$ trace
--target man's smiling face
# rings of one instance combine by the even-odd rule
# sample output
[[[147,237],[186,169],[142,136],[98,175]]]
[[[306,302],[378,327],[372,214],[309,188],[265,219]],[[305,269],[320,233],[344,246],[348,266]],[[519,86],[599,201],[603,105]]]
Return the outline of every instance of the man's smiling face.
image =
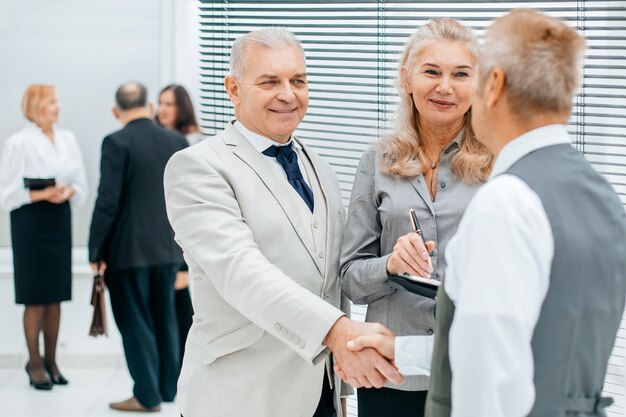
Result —
[[[236,79],[226,80],[226,85],[231,101],[234,105],[236,118],[249,130],[280,143],[287,142],[305,115],[308,105],[308,89],[305,59],[300,49],[296,45],[286,44],[278,48],[272,48],[256,45],[246,47],[244,51],[245,55],[243,73],[240,79]]]

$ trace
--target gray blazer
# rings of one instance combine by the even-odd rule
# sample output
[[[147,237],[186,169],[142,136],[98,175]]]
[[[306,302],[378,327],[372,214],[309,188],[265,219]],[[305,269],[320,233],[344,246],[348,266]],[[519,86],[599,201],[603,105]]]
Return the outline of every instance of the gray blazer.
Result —
[[[436,270],[432,277],[443,281],[446,264],[444,254],[447,243],[455,232],[461,217],[470,199],[479,186],[462,183],[451,170],[451,162],[459,146],[458,138],[442,151],[439,168],[436,201],[432,202],[423,175],[412,178],[396,178],[380,171],[381,159],[377,146],[365,153],[360,161],[353,186],[341,256],[341,283],[343,291],[353,303],[368,305],[366,321],[382,323],[398,335],[431,335],[435,326],[434,300],[410,293],[388,281],[386,263],[399,237],[413,231],[409,218],[409,209],[415,209],[426,240],[434,240],[437,246],[431,257]],[[385,386],[410,391],[428,389],[428,378],[423,376],[406,377],[406,382],[399,387],[389,383]]]

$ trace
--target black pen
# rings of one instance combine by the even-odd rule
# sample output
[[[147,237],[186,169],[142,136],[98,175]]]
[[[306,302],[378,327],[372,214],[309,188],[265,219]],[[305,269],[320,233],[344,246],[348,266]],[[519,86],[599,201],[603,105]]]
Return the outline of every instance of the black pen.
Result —
[[[413,208],[409,210],[410,218],[411,222],[415,232],[421,237],[425,247],[428,255],[428,250],[426,245],[426,241],[424,237],[416,214]],[[429,255],[428,262],[432,269],[432,262],[430,257]]]

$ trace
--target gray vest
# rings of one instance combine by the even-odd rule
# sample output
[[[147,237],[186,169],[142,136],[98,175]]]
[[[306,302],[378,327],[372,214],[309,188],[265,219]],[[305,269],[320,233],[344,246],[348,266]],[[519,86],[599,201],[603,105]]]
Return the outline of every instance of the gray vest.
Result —
[[[576,416],[605,416],[604,408],[613,401],[601,397],[602,388],[608,362],[623,313],[626,293],[626,212],[609,183],[587,163],[584,157],[568,144],[546,147],[530,153],[515,163],[507,172],[518,177],[537,193],[542,202],[551,226],[554,242],[554,255],[551,267],[549,287],[532,340],[534,367],[535,402],[529,417]],[[443,293],[437,304],[438,333],[433,362],[433,375],[427,408],[427,417],[450,416],[450,370],[448,358],[448,333],[452,320],[454,306]]]

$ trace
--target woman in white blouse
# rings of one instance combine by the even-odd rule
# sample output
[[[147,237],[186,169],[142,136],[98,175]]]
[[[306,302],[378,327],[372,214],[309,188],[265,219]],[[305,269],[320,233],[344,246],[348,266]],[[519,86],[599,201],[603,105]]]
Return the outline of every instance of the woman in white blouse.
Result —
[[[16,304],[25,304],[24,319],[24,329],[29,355],[26,371],[31,385],[38,389],[50,390],[55,384],[67,384],[56,363],[56,349],[60,320],[60,303],[71,299],[71,218],[70,201],[74,206],[83,203],[87,194],[87,181],[80,149],[73,133],[53,126],[58,119],[60,109],[54,86],[37,84],[28,87],[22,99],[22,112],[30,124],[7,139],[0,160],[0,208],[10,212]],[[44,358],[39,351],[39,335],[42,331],[44,338]]]

